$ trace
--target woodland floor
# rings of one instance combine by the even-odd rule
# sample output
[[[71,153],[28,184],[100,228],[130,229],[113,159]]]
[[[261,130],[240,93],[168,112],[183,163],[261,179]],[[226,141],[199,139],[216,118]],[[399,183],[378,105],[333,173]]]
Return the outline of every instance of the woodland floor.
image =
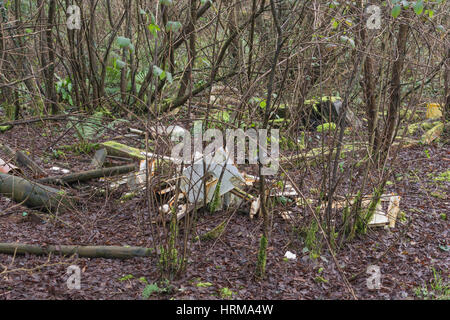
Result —
[[[335,256],[359,299],[417,299],[416,289],[424,285],[430,287],[434,268],[448,285],[449,269],[449,227],[450,201],[448,197],[449,181],[435,181],[438,175],[449,170],[450,146],[444,142],[427,146],[417,146],[402,150],[398,156],[395,173],[385,193],[395,192],[401,196],[400,208],[407,215],[394,229],[373,228],[366,236],[362,236],[345,245]],[[234,299],[351,299],[330,255],[323,250],[322,256],[312,260],[307,252],[302,252],[303,245],[296,231],[277,214],[274,215],[273,228],[268,250],[267,275],[264,281],[255,281],[254,273],[262,221],[258,219],[251,220],[244,211],[234,213],[223,235],[218,240],[192,244],[187,271],[181,278],[171,281],[167,292],[152,295],[149,299],[220,299],[220,289],[229,288]],[[0,254],[0,299],[142,299],[142,292],[146,285],[140,278],[144,277],[149,284],[158,280],[157,257],[131,259],[127,260],[49,257],[40,257],[32,255],[15,256]],[[61,215],[55,220],[13,203],[4,197],[0,197],[0,242],[18,242],[30,244],[127,245],[152,247],[150,232],[142,234],[139,224],[140,218],[146,210],[145,203],[138,199],[122,202],[113,194],[108,200],[98,196],[84,197],[80,211]],[[73,172],[84,169],[90,162],[92,155],[77,155],[67,152],[67,156],[45,163],[41,161],[48,149],[65,130],[65,124],[52,123],[52,131],[42,129],[42,125],[17,126],[0,136],[0,140],[15,148],[30,151],[36,161],[47,169],[56,166],[69,169]],[[200,213],[197,228],[203,232],[211,229],[230,215],[221,211],[214,214]],[[66,270],[69,265],[78,265],[82,270],[81,291],[68,290],[66,286]],[[368,290],[366,284],[368,265],[379,265],[382,273],[381,290]],[[282,258],[288,249],[297,254],[297,261],[286,261]],[[65,135],[57,144],[73,144],[73,136]],[[212,285],[203,287],[200,283],[207,283]]]

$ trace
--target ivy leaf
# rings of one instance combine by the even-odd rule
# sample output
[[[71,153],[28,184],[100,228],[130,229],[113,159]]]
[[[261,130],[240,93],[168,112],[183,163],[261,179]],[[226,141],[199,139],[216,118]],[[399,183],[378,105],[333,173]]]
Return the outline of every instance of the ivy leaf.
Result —
[[[148,27],[149,31],[151,32],[154,37],[158,36],[157,35],[157,32],[161,30],[158,25],[157,25],[153,23],[151,23]]]
[[[118,45],[119,43],[120,48],[128,48],[132,45],[131,41],[132,40],[126,37],[120,36],[117,39]]]
[[[168,21],[166,25],[166,29],[167,31],[176,32],[182,27],[181,23],[177,21]]]
[[[391,12],[392,17],[396,18],[400,15],[401,11],[401,6],[399,5],[395,5],[397,6],[394,6]]]
[[[125,67],[126,65],[127,64],[123,61],[119,59],[118,58],[115,62],[115,67],[119,69],[121,69]]]
[[[414,6],[414,12],[418,15],[419,15],[423,12],[424,6],[424,5],[422,0],[418,1],[417,1]]]
[[[160,77],[164,72],[164,70],[163,70],[157,66],[155,64],[153,67],[153,74],[156,76]]]

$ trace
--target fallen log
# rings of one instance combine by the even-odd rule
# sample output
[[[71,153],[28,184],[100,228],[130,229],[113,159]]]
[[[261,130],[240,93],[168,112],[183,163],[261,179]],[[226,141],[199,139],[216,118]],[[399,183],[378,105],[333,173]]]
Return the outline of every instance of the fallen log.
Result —
[[[18,203],[21,203],[30,208],[44,210],[51,212],[61,209],[69,208],[73,206],[73,199],[70,198],[64,190],[59,190],[33,182],[28,181],[20,177],[13,176],[6,174],[0,173],[0,194],[13,200]]]
[[[0,243],[0,253],[9,254],[23,254],[46,255],[50,254],[63,255],[69,255],[78,254],[79,257],[94,258],[114,258],[123,259],[137,257],[147,257],[152,255],[154,249],[142,247],[102,246],[87,246],[65,245],[54,245],[44,246],[14,243]]]
[[[136,164],[128,164],[130,165],[119,166],[107,168],[103,168],[75,173],[60,176],[56,176],[44,178],[37,180],[41,183],[45,183],[62,185],[67,184],[78,182],[83,182],[94,179],[103,177],[107,177],[124,174],[137,170]]]
[[[36,174],[42,176],[47,176],[47,175],[46,171],[32,160],[24,153],[20,151],[15,151],[12,149],[7,145],[0,145],[0,146],[8,156],[9,157],[15,161],[19,166],[26,167],[32,171]]]

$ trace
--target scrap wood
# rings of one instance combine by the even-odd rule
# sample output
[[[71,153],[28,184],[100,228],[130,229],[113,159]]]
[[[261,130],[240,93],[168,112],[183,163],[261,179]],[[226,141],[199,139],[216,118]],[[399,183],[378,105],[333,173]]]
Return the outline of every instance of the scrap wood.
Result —
[[[0,253],[9,254],[23,254],[46,255],[52,254],[63,255],[72,255],[76,254],[80,257],[95,258],[113,258],[124,259],[136,257],[147,257],[153,254],[152,248],[124,246],[88,246],[66,245],[54,245],[44,246],[15,243],[0,243]]]
[[[253,202],[252,200],[250,211],[250,219],[253,219],[255,215],[257,215],[258,214],[261,207],[261,201],[260,197],[257,197]]]
[[[372,227],[389,225],[391,228],[395,228],[395,222],[398,214],[400,210],[399,205],[401,197],[393,194],[385,194],[380,197],[380,202],[378,203],[373,216],[368,225]],[[350,200],[333,201],[332,206],[333,209],[341,209],[348,205],[352,205],[357,197],[352,197]],[[373,196],[371,195],[363,196],[361,203],[362,208],[368,208],[372,200]],[[383,211],[381,206],[381,202],[386,202],[389,201],[389,206],[387,212]]]
[[[390,200],[389,201],[389,206],[387,211],[387,215],[389,220],[389,224],[390,228],[395,228],[396,221],[399,211],[400,213],[400,209],[399,205],[401,197],[399,196],[391,196]]]
[[[108,168],[103,168],[76,173],[59,176],[55,176],[41,179],[37,181],[42,183],[59,184],[68,184],[76,182],[83,182],[94,179],[102,177],[106,177],[128,173],[136,170],[136,164],[130,164],[128,165],[120,166]]]
[[[28,181],[20,177],[13,176],[6,174],[0,173],[0,194],[26,206],[33,209],[39,209],[52,212],[61,209],[65,209],[73,207],[75,201],[70,197],[69,197],[65,191],[56,189],[33,182]]]
[[[1,145],[0,146],[4,152],[20,166],[25,167],[31,170],[35,174],[42,177],[43,176],[47,176],[47,175],[46,171],[32,160],[24,153],[20,151],[15,151],[5,144]]]

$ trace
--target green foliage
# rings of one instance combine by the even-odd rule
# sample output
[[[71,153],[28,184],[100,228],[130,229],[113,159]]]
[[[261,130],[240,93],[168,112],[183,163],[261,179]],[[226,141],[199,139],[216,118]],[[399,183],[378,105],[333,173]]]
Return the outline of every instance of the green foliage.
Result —
[[[225,220],[217,226],[208,232],[204,234],[199,237],[198,236],[194,239],[195,241],[202,240],[202,241],[213,240],[217,239],[223,232],[225,228],[227,220]]]
[[[218,181],[218,182],[216,185],[214,192],[213,199],[208,205],[209,210],[212,214],[213,213],[219,208],[221,202],[220,191],[221,185],[221,181]]]
[[[447,279],[443,279],[440,273],[433,268],[432,267],[433,277],[429,282],[429,285],[424,285],[415,289],[415,293],[418,298],[426,300],[450,300],[450,285]]]
[[[90,143],[82,140],[82,141],[76,143],[72,145],[65,145],[61,146],[59,150],[53,150],[52,156],[56,159],[58,159],[61,157],[66,157],[66,153],[63,150],[67,151],[72,152],[77,155],[88,154],[98,149],[99,148],[99,144],[95,143]]]
[[[134,276],[131,274],[129,274],[123,277],[119,278],[119,281],[125,281],[129,280],[134,279]]]
[[[160,287],[159,289],[158,285],[153,283],[154,284],[147,285],[144,289],[142,293],[142,297],[145,299],[148,299],[151,295],[155,293],[159,293],[160,291]]]
[[[414,11],[417,15],[419,15],[423,12],[424,8],[424,5],[423,0],[419,0],[418,2],[417,0],[413,7]]]
[[[384,191],[384,183],[383,185],[379,187],[374,189],[373,196],[369,205],[367,209],[362,212],[361,215],[357,215],[357,220],[356,231],[361,234],[366,234],[367,232],[368,225],[372,218],[378,205],[379,205],[381,197]]]
[[[168,21],[166,25],[166,30],[172,32],[176,32],[181,29],[182,25],[180,22],[176,21]]]
[[[80,122],[77,118],[73,117],[69,117],[70,121],[67,125],[68,128],[72,126],[76,130],[76,134],[80,140],[84,142],[96,139],[103,135],[106,129],[114,129],[118,124],[122,122],[128,121],[124,119],[117,119],[108,123],[106,127],[103,124],[104,115],[110,112],[106,110],[102,110],[96,112],[86,120]]]
[[[434,178],[434,181],[445,182],[450,182],[450,170],[448,170],[440,174],[439,175],[439,176]]]
[[[209,287],[213,286],[213,284],[209,282],[200,282],[195,285],[198,287]]]
[[[396,18],[400,15],[402,8],[400,5],[395,5],[392,10],[391,13],[392,17]]]
[[[331,122],[332,123],[325,123],[317,127],[317,132],[322,133],[322,132],[335,131],[336,129],[336,124]]]
[[[221,288],[219,292],[221,298],[224,299],[231,299],[232,297],[235,293],[233,291],[226,287],[222,288]]]
[[[318,254],[320,254],[321,249],[321,245],[319,239],[317,238],[317,234],[319,230],[319,227],[317,222],[314,218],[310,223],[309,227],[307,227],[305,231],[306,235],[305,240],[305,245],[311,253]]]
[[[329,281],[321,276],[318,276],[314,278],[314,281],[317,283],[328,283]]]
[[[68,76],[63,80],[55,74],[55,75],[58,80],[55,85],[56,87],[56,92],[60,95],[63,102],[67,102],[70,106],[74,105],[71,94],[72,92],[72,84],[71,80]]]

